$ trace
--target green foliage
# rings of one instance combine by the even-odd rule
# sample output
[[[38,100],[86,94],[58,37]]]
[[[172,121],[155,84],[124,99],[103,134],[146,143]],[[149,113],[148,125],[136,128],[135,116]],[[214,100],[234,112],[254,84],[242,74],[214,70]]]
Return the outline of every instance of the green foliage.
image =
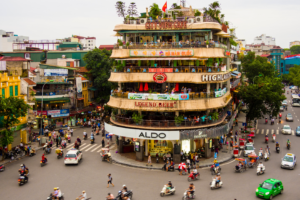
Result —
[[[268,63],[267,58],[261,57],[259,56],[255,57],[255,53],[253,52],[248,52],[246,56],[241,56],[242,68],[242,72],[244,72],[246,77],[250,80],[248,81],[252,83],[254,77],[255,77],[261,74],[262,75],[265,77],[273,77],[277,75],[275,69],[274,65],[270,63]],[[257,80],[257,79],[258,78],[254,79]]]
[[[142,117],[144,116],[137,114],[139,113],[133,113],[132,118],[136,124],[140,124],[140,122],[142,121]]]
[[[211,113],[210,114],[210,115],[213,121],[214,120],[218,120],[219,119],[219,115],[218,112],[213,112]]]
[[[175,116],[174,121],[175,119],[175,124],[179,125],[184,121],[184,117],[182,116]]]
[[[123,46],[123,41],[120,39],[118,39],[118,42],[119,46]]]
[[[289,74],[286,76],[288,81],[289,81],[295,85],[299,87],[300,85],[300,65],[294,65],[294,67],[291,67],[289,70]]]
[[[86,63],[86,68],[89,70],[93,77],[94,86],[97,88],[97,96],[100,98],[96,99],[100,102],[104,103],[108,102],[110,94],[111,89],[115,88],[117,87],[116,83],[109,82],[108,79],[109,79],[114,60],[110,59],[111,53],[112,52],[105,49],[101,50],[96,48],[86,54],[83,59],[87,64]]]
[[[212,67],[213,65],[213,58],[208,58],[207,63],[207,67]]]
[[[202,13],[198,10],[196,10],[194,16],[196,17],[197,16],[201,16]]]
[[[239,44],[233,40],[235,39],[229,38],[230,44],[234,46],[237,46]]]
[[[291,52],[291,54],[300,54],[300,45],[296,45],[294,46],[293,46],[290,48]]]
[[[137,10],[136,3],[135,2],[131,2],[127,10],[127,14],[132,17],[134,16],[138,16],[138,11]]]
[[[154,3],[152,3],[154,4],[150,6],[150,10],[149,14],[151,18],[152,17],[154,19],[158,18],[157,17],[157,16],[161,16],[162,11],[159,7],[158,4]]]
[[[179,11],[177,15],[179,17],[183,17],[184,15],[185,14],[181,11]]]
[[[125,2],[120,1],[116,2],[116,3],[115,7],[117,11],[119,17],[123,17],[125,19],[126,10],[125,7]]]

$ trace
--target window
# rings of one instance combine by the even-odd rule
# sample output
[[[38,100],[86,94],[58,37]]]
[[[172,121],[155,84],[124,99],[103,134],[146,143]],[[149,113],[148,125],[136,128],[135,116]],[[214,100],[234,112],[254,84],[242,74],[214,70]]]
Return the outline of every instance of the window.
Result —
[[[289,71],[290,68],[294,66],[293,64],[286,64],[285,70],[288,71]]]
[[[15,86],[15,96],[18,96],[18,86]]]
[[[10,91],[10,97],[14,96],[13,95],[13,86],[11,86],[9,87]]]
[[[70,62],[66,62],[66,66],[70,67],[68,66],[70,66]]]
[[[2,89],[2,98],[5,98],[5,89]]]
[[[24,57],[26,58],[24,59],[30,59],[30,53],[25,53]]]
[[[283,73],[283,68],[281,68],[281,73]]]

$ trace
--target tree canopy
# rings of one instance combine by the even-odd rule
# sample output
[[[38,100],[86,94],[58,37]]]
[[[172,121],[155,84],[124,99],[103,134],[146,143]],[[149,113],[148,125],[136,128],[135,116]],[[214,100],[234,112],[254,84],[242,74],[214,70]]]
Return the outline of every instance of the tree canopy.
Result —
[[[157,17],[157,16],[161,16],[162,12],[163,11],[159,8],[158,4],[154,3],[152,3],[154,4],[150,6],[150,10],[149,14],[151,18],[152,17],[154,19],[158,18]]]
[[[1,123],[5,129],[1,131],[0,132],[0,147],[4,147],[12,143],[14,138],[13,137],[13,131],[10,130],[10,128],[19,123],[20,123],[19,118],[20,117],[25,117],[27,113],[28,109],[31,109],[31,107],[25,103],[25,101],[16,97],[2,98],[1,96],[0,101],[0,115]]]
[[[111,70],[113,65],[113,59],[110,58],[112,52],[105,49],[101,50],[97,48],[96,48],[91,51],[90,51],[84,56],[83,60],[87,63],[86,68],[89,70],[93,77],[94,86],[97,88],[97,102],[101,102],[104,103],[108,102],[111,90],[111,88],[116,87],[116,84],[108,81],[109,78],[111,74]]]
[[[134,16],[138,16],[138,14],[137,7],[135,2],[131,2],[133,3],[129,3],[131,4],[129,5],[127,10],[127,14],[132,17]]]
[[[290,48],[291,52],[291,54],[300,54],[300,45],[296,45],[294,46],[293,46]]]
[[[117,2],[116,3],[115,7],[117,11],[119,17],[123,17],[125,21],[126,13],[125,2],[119,1]]]
[[[289,70],[289,75],[288,73],[287,78],[290,82],[299,87],[300,85],[300,65],[294,65],[294,67],[291,67]]]

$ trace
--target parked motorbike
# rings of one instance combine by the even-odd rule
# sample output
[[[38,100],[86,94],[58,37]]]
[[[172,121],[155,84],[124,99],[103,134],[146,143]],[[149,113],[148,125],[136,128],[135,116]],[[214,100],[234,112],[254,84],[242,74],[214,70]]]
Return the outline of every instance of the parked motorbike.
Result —
[[[261,175],[264,174],[265,170],[265,166],[261,167],[262,166],[257,166],[257,175]]]
[[[161,198],[162,197],[166,195],[174,195],[175,193],[175,187],[173,187],[167,192],[166,193],[167,187],[165,184],[164,187],[163,187],[161,192],[160,193]]]
[[[196,196],[195,193],[188,195],[190,196],[187,195],[188,191],[186,190],[183,195],[183,196],[182,200],[195,199]]]
[[[276,152],[279,153],[280,153],[280,147],[276,147]]]
[[[216,189],[217,189],[221,188],[223,183],[222,182],[221,180],[218,185],[217,187],[216,183],[216,179],[214,178],[213,178],[211,183],[210,184],[211,190]]]
[[[18,180],[19,186],[20,186],[28,182],[28,177],[25,181],[25,176],[20,176]]]
[[[194,176],[193,172],[191,172],[188,178],[188,180],[189,182],[193,180],[197,180],[200,179],[200,173],[199,172],[195,175]]]
[[[0,172],[3,172],[5,170],[5,166],[4,165],[0,165]]]

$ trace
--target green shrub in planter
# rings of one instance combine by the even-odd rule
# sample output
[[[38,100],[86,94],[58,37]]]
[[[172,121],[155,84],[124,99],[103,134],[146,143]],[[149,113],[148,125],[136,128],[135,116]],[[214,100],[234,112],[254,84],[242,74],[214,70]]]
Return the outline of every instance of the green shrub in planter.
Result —
[[[184,117],[182,116],[177,116],[174,118],[176,126],[180,126],[183,121],[184,121]]]

